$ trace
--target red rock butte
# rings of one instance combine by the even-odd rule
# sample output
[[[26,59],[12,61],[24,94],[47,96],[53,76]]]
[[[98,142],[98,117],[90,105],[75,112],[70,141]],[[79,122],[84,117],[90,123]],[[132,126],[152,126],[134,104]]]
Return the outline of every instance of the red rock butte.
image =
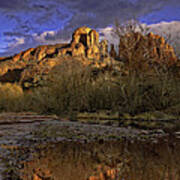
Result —
[[[100,59],[100,55],[107,55],[108,53],[108,44],[106,40],[99,42],[99,34],[94,30],[84,26],[77,29],[75,31],[72,36],[72,41],[68,44],[44,45],[39,46],[35,48],[31,48],[25,51],[21,52],[20,53],[10,57],[4,57],[0,58],[0,75],[1,75],[5,74],[9,69],[10,71],[16,67],[16,69],[21,69],[21,68],[26,66],[27,62],[31,61],[35,61],[41,64],[49,65],[50,66],[54,66],[56,63],[55,58],[60,57],[68,56],[77,57],[84,57],[90,59],[96,59],[96,60]]]
[[[119,48],[119,54],[115,50],[114,45],[111,45],[111,49],[108,53],[108,41],[106,40],[99,41],[99,33],[92,29],[84,26],[75,30],[72,36],[71,42],[66,44],[46,45],[42,45],[35,48],[31,48],[27,50],[13,56],[0,58],[0,82],[13,82],[22,80],[25,77],[32,78],[38,74],[46,74],[55,66],[59,64],[63,61],[69,58],[78,59],[85,65],[92,64],[96,67],[107,67],[110,63],[112,66],[112,61],[116,63],[120,61],[114,61],[115,59],[128,61],[130,54],[140,59],[147,60],[151,59],[153,61],[160,62],[171,65],[177,62],[177,58],[174,52],[173,47],[166,43],[164,38],[154,34],[150,33],[147,35],[143,35],[140,33],[134,33],[126,34],[120,39]]]

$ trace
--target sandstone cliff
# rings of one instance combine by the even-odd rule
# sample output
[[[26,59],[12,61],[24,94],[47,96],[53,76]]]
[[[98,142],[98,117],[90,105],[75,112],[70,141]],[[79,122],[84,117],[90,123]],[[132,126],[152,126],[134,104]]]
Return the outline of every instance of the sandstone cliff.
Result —
[[[99,34],[94,30],[84,26],[75,30],[72,36],[72,41],[68,44],[45,45],[39,46],[36,48],[31,48],[27,50],[13,56],[5,58],[0,58],[0,82],[12,82],[19,81],[17,82],[32,81],[37,81],[39,75],[47,74],[53,67],[59,64],[63,61],[69,59],[67,58],[72,58],[80,60],[85,65],[91,64],[99,68],[100,64],[104,66],[108,65],[106,63],[107,59],[100,62],[99,60],[108,56],[108,42],[105,40],[99,43]]]

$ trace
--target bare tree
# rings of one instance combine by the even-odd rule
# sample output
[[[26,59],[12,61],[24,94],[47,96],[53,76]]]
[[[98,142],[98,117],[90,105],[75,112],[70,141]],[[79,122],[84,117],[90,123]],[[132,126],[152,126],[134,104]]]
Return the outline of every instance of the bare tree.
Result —
[[[112,36],[119,39],[119,54],[118,56],[120,60],[125,62],[128,66],[128,69],[134,70],[141,69],[142,63],[146,62],[144,60],[149,58],[149,49],[146,48],[146,46],[143,46],[139,47],[139,42],[143,36],[148,34],[149,33],[149,29],[145,24],[141,24],[139,21],[132,19],[133,20],[129,20],[123,23],[119,23],[116,19],[115,24],[115,25],[112,31]],[[138,64],[137,62],[138,60]]]
[[[116,18],[115,22],[114,29],[113,27],[112,34],[114,36],[120,38],[127,34],[128,33],[132,33],[139,32],[144,35],[148,34],[150,32],[150,28],[146,25],[139,22],[138,20],[134,19],[129,20],[122,23],[120,23]]]
[[[163,37],[150,33],[150,28],[136,20],[130,20],[120,24],[116,19],[115,25],[113,29],[112,34],[114,37],[119,38],[119,53],[118,58],[125,63],[127,68],[130,73],[131,69],[133,71],[140,72],[144,71],[145,72],[153,72],[155,68],[160,68],[164,66],[168,65],[169,62],[173,62],[176,58],[173,52],[173,49],[167,43]]]

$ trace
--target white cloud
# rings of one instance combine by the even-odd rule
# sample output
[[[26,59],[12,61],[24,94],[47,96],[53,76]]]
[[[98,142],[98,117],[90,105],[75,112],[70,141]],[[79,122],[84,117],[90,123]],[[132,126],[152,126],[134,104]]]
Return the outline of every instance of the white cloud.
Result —
[[[180,33],[180,21],[176,21],[166,22],[162,21],[164,22],[161,22],[157,24],[152,24],[148,26],[152,29],[151,30],[157,33],[166,34],[170,34],[174,35],[172,34],[177,35],[175,34]]]
[[[15,38],[15,42],[11,43],[8,44],[8,47],[14,48],[18,46],[23,45],[25,42],[25,38],[21,37],[23,38]]]
[[[33,34],[33,37],[34,41],[35,41],[40,44],[53,44],[62,43],[66,43],[70,41],[62,37],[59,37],[59,32],[57,31],[46,31],[40,34]]]
[[[37,41],[41,43],[46,43],[48,41],[47,38],[49,36],[55,37],[54,36],[56,35],[56,31],[48,31],[44,32],[38,35],[37,33],[33,34],[33,38]]]

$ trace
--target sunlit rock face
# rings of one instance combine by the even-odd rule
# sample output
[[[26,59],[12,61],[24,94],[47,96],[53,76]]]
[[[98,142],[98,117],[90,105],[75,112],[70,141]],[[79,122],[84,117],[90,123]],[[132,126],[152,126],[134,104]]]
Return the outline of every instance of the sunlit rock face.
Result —
[[[106,40],[102,40],[99,45],[100,49],[100,53],[103,57],[107,57],[109,55],[108,48],[108,41]]]
[[[0,76],[2,76],[8,72],[8,71],[12,71],[15,69],[24,69],[28,66],[33,64],[37,64],[38,63],[43,64],[42,61],[45,61],[47,58],[50,59],[58,56],[58,52],[60,48],[63,48],[67,46],[67,44],[58,44],[54,45],[47,45],[39,46],[36,48],[31,48],[27,50],[15,55],[11,57],[4,58],[0,58]],[[53,67],[53,63],[50,63],[49,66],[52,67]]]
[[[96,31],[84,26],[75,30],[75,31],[72,36],[72,40],[70,44],[70,47],[63,49],[59,50],[61,51],[63,55],[69,54],[74,57],[75,56],[81,56],[86,57],[90,59],[99,59],[100,57],[99,39],[99,35]]]
[[[99,43],[99,35],[96,31],[84,26],[82,27],[81,27],[76,30],[75,31],[72,36],[72,40],[71,44],[73,48],[73,44],[81,43],[86,47],[95,46],[93,45],[98,45]]]
[[[166,42],[164,38],[158,35],[153,34],[152,32],[146,35],[142,35],[141,33],[137,32],[135,33],[130,33],[126,34],[120,39],[119,48],[119,57],[124,60],[128,61],[133,58],[146,59],[148,62],[148,60],[161,63],[170,64],[168,65],[174,64],[177,60],[173,47],[171,46],[167,43]]]

